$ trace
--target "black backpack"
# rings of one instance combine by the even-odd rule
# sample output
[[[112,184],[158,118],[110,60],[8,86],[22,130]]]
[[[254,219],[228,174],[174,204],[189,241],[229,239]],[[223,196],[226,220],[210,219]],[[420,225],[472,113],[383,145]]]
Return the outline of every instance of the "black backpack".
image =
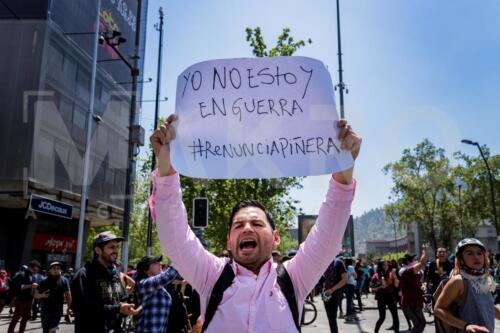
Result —
[[[204,333],[212,320],[218,307],[222,300],[224,291],[232,284],[235,276],[229,261],[225,266],[221,274],[215,284],[211,293],[205,315],[205,320],[203,324],[202,331]],[[284,295],[291,310],[295,325],[299,332],[301,332],[299,321],[299,315],[298,308],[293,285],[290,276],[283,265],[279,264],[277,267],[277,281]]]
[[[172,284],[167,285],[167,290],[171,297],[172,302],[168,319],[167,328],[166,332],[179,333],[185,333],[187,332],[186,328],[189,326],[189,322],[188,315],[186,307],[184,303],[184,297],[180,290],[179,290]]]

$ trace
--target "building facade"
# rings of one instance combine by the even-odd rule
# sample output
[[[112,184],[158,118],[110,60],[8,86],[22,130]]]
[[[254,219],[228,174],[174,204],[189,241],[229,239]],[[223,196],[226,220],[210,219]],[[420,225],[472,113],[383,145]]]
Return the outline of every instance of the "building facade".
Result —
[[[0,72],[4,83],[0,93],[0,233],[0,265],[14,271],[33,258],[45,265],[52,260],[64,261],[67,266],[73,266],[75,257],[87,122],[89,108],[94,31],[97,12],[97,1],[31,0],[23,1],[5,0],[0,3],[0,41],[3,51],[0,55]],[[109,225],[120,225],[122,221],[127,167],[131,104],[131,71],[108,44],[104,43],[99,48],[95,94],[93,131],[90,152],[89,185],[86,212],[86,232],[90,226]],[[135,54],[135,41],[138,5],[147,9],[147,1],[127,0],[101,0],[99,31],[104,35],[118,30],[127,41],[117,46],[120,53],[129,58]],[[138,57],[143,60],[144,47],[140,47]],[[143,68],[140,60],[137,67]]]

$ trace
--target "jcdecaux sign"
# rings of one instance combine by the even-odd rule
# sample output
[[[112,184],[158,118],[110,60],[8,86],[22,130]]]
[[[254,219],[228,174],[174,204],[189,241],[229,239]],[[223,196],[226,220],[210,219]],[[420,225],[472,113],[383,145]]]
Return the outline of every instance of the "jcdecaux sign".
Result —
[[[29,207],[31,210],[60,217],[62,218],[71,219],[72,217],[72,206],[59,201],[54,200],[46,198],[32,194],[30,198],[30,202]]]

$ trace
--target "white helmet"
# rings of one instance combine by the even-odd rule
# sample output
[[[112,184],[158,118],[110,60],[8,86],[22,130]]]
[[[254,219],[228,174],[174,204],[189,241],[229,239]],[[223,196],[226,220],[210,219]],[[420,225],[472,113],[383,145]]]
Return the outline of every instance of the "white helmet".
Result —
[[[477,239],[473,238],[465,238],[459,242],[455,248],[455,256],[457,256],[458,257],[464,249],[465,247],[474,245],[477,246],[481,247],[485,252],[486,250],[486,248],[482,242]]]

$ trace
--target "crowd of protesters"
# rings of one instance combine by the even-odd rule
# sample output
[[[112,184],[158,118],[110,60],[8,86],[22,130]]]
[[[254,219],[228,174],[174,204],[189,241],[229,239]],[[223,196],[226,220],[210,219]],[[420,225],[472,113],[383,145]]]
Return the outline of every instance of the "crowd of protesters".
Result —
[[[201,329],[199,295],[179,274],[174,267],[162,265],[162,256],[145,256],[135,266],[129,266],[126,274],[117,270],[118,244],[122,239],[109,232],[103,232],[94,239],[94,259],[75,273],[70,267],[63,273],[64,264],[52,261],[46,271],[42,271],[40,263],[34,260],[11,277],[4,269],[0,270],[0,314],[6,305],[11,305],[14,310],[7,333],[13,332],[19,323],[19,332],[24,332],[28,320],[34,320],[39,312],[43,332],[56,332],[62,317],[71,322],[74,317],[75,332],[194,332]],[[311,292],[311,296],[321,295],[332,333],[338,332],[337,318],[350,322],[359,321],[358,314],[364,310],[362,295],[374,294],[379,315],[373,331],[378,333],[386,318],[386,310],[391,314],[391,325],[387,330],[400,331],[398,308],[403,312],[409,330],[413,333],[422,333],[426,324],[423,312],[424,294],[433,295],[437,332],[447,332],[446,327],[452,326],[463,332],[492,332],[494,328],[494,319],[499,316],[499,311],[494,305],[500,303],[500,289],[496,287],[500,276],[500,255],[490,256],[482,243],[475,239],[465,239],[459,243],[451,256],[443,246],[436,250],[434,259],[428,260],[428,248],[424,245],[420,256],[407,254],[397,260],[377,260],[369,262],[340,255],[329,266],[315,288]],[[295,250],[283,256],[276,250],[272,254],[273,261],[281,264],[295,256]],[[230,257],[229,251],[222,251],[218,257]],[[64,303],[68,312],[63,313]]]
[[[35,259],[12,276],[4,270],[0,270],[0,314],[6,305],[14,309],[7,331],[13,333],[18,326],[18,332],[25,332],[28,320],[36,320],[36,316],[39,312],[43,333],[56,332],[63,317],[69,323],[73,323],[75,332],[169,332],[182,333],[193,332],[199,315],[199,302],[196,298],[196,291],[190,288],[174,268],[162,264],[162,256],[144,256],[135,267],[130,267],[126,274],[118,271],[118,243],[123,239],[110,232],[102,232],[93,239],[94,258],[75,273],[70,267],[63,274],[64,264],[56,261],[50,263],[47,271],[41,271],[42,265]]]
[[[149,202],[152,216],[156,222],[161,245],[172,261],[174,267],[162,267],[161,257],[147,256],[140,260],[134,272],[133,267],[128,267],[127,274],[120,271],[117,265],[119,244],[123,239],[110,232],[99,233],[93,240],[93,258],[68,279],[62,274],[62,263],[50,263],[48,278],[42,279],[37,275],[42,266],[35,260],[13,278],[9,287],[4,282],[0,287],[12,289],[15,310],[7,333],[12,333],[20,319],[20,332],[24,332],[27,320],[36,313],[40,303],[43,332],[55,332],[63,314],[63,303],[67,302],[68,316],[74,315],[75,332],[205,332],[300,332],[300,317],[304,303],[311,293],[320,291],[326,310],[331,332],[338,333],[337,318],[344,298],[346,304],[341,316],[348,322],[358,322],[357,312],[364,311],[361,294],[367,291],[375,293],[379,317],[374,330],[378,333],[389,309],[392,317],[391,331],[401,331],[396,308],[400,306],[412,333],[422,333],[426,324],[423,314],[424,293],[436,293],[435,310],[442,327],[451,326],[468,333],[493,331],[495,318],[500,318],[500,312],[494,305],[493,293],[495,288],[486,249],[477,239],[467,239],[460,242],[455,251],[454,265],[448,263],[446,249],[437,248],[435,260],[428,264],[428,248],[424,245],[420,256],[408,254],[400,259],[366,264],[348,257],[337,256],[348,218],[356,184],[351,169],[332,174],[328,191],[315,224],[305,241],[296,252],[285,258],[272,250],[280,244],[280,236],[272,217],[265,207],[253,200],[241,200],[234,208],[229,219],[227,242],[228,252],[217,257],[205,249],[189,227],[186,209],[183,204],[180,177],[171,163],[169,143],[176,137],[172,123],[178,118],[171,116],[150,138],[158,161],[158,167],[153,176],[153,191]],[[344,120],[337,122],[341,144],[356,160],[362,140]],[[185,300],[186,293],[192,301],[188,307]],[[452,266],[454,275],[448,280]]]

